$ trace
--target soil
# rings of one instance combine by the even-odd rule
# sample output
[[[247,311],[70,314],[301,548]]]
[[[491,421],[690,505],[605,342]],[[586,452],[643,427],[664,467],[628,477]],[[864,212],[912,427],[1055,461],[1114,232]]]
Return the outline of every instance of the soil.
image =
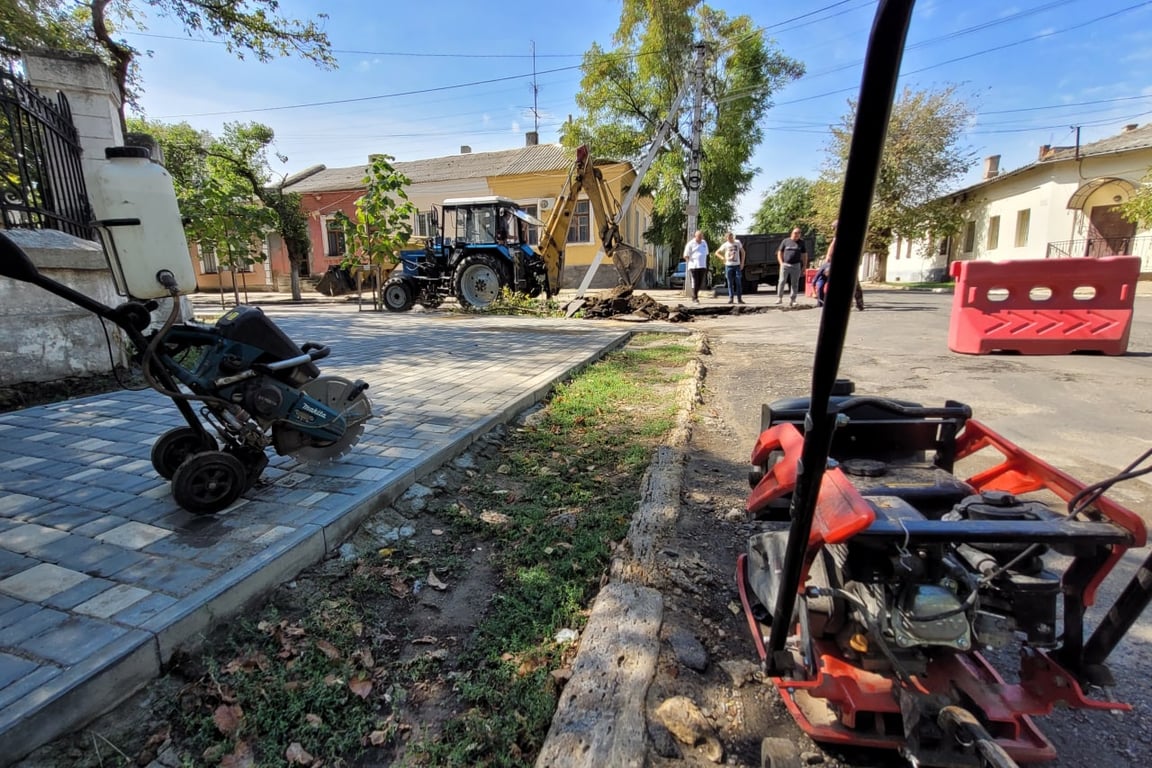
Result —
[[[25,408],[120,390],[126,385],[131,388],[143,385],[143,381],[138,379],[138,373],[118,368],[115,374],[104,374],[65,378],[51,381],[22,383],[0,386],[0,413],[8,412]]]

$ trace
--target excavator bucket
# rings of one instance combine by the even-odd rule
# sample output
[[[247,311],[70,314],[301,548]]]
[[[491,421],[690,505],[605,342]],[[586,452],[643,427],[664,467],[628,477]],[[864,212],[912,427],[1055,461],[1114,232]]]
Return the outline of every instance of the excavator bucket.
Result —
[[[635,288],[642,278],[646,269],[646,258],[644,253],[632,246],[625,244],[615,246],[610,255],[613,263],[619,275],[620,283],[630,288]]]

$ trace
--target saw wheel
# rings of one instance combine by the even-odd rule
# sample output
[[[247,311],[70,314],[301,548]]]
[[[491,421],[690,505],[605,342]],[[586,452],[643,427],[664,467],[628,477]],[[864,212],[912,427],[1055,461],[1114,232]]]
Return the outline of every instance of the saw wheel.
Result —
[[[329,442],[316,442],[303,446],[293,454],[307,462],[326,462],[335,460],[347,454],[359,440],[364,430],[364,422],[372,415],[371,404],[364,390],[349,399],[349,394],[360,385],[345,378],[336,376],[321,376],[303,385],[302,391],[325,406],[344,415],[348,427],[340,438]]]

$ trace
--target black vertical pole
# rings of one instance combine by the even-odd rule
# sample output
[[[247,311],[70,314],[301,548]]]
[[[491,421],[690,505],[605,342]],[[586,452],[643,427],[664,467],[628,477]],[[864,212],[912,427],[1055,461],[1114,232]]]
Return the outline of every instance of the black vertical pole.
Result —
[[[782,672],[780,654],[790,631],[805,551],[811,531],[816,500],[826,466],[836,415],[829,413],[828,403],[841,359],[872,200],[914,0],[881,0],[877,8],[866,55],[839,214],[835,251],[819,333],[813,369],[809,412],[806,418],[804,444],[790,509],[791,523],[779,593],[773,614],[767,661],[770,671]]]

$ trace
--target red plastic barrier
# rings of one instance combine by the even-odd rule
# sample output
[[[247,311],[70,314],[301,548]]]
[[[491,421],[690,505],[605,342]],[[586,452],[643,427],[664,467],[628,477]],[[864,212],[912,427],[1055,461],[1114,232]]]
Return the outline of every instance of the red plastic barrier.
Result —
[[[1128,256],[1008,261],[964,261],[951,263],[950,273],[956,280],[948,342],[949,349],[957,353],[982,354],[999,351],[1036,355],[1055,355],[1081,351],[1094,351],[1112,355],[1125,354],[1130,333],[1136,282],[1139,277],[1141,258]]]
[[[805,270],[805,296],[811,298],[816,298],[815,280],[818,270],[812,268]]]

